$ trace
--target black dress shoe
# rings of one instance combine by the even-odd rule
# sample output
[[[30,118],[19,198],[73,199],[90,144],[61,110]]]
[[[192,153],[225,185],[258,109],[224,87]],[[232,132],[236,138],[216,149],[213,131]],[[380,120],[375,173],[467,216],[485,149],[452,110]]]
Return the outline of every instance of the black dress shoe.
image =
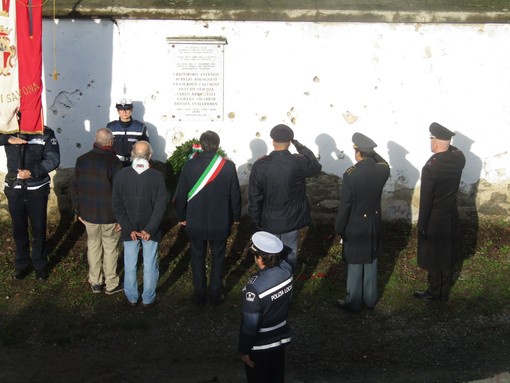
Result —
[[[220,294],[220,296],[218,297],[211,298],[211,304],[216,305],[218,305],[224,301],[225,301],[225,296],[224,294]]]
[[[17,270],[15,271],[14,278],[16,280],[23,280],[31,271],[30,267],[26,267],[28,268]]]
[[[36,270],[36,279],[43,282],[47,280],[48,278],[48,273],[44,270]]]
[[[431,294],[427,291],[421,292],[422,291],[417,291],[415,292],[414,293],[414,297],[418,299],[427,300],[440,300],[440,298],[439,296],[435,296]]]
[[[343,299],[338,299],[336,303],[337,303],[337,306],[345,310],[355,313],[358,313],[362,310],[358,309],[359,310],[354,309],[347,304]]]
[[[160,298],[157,294],[155,298],[152,302],[145,304],[146,303],[142,303],[142,307],[144,308],[148,308],[152,307],[156,305],[160,302]]]
[[[127,305],[129,305],[131,307],[136,307],[138,304],[138,300],[135,302],[133,302],[129,300],[126,297],[126,301]]]

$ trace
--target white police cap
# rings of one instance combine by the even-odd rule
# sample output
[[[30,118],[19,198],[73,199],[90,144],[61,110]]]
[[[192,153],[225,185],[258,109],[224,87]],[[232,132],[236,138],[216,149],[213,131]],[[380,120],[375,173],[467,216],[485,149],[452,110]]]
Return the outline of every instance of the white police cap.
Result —
[[[116,107],[117,109],[128,110],[133,108],[133,104],[131,99],[122,98],[116,103]]]
[[[280,253],[283,249],[283,244],[279,238],[270,233],[263,231],[258,232],[254,233],[251,239],[255,247],[260,250],[266,253],[272,254],[276,254]]]

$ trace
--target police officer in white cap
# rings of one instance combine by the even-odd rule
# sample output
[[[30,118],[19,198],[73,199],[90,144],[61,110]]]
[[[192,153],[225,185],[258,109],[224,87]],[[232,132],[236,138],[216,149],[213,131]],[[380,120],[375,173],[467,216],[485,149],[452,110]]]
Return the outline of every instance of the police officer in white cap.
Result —
[[[143,123],[132,118],[133,104],[130,99],[123,98],[116,103],[116,108],[120,119],[109,122],[107,128],[112,131],[114,138],[113,148],[125,168],[131,164],[131,151],[134,143],[141,140],[149,142],[147,126]]]
[[[250,250],[259,269],[258,273],[251,277],[243,290],[243,316],[240,333],[238,350],[245,365],[247,379],[248,383],[257,382],[284,382],[284,374],[285,346],[291,342],[290,326],[287,322],[288,313],[292,295],[294,262],[286,259],[290,249],[284,245],[275,235],[260,230],[252,236],[252,243]]]

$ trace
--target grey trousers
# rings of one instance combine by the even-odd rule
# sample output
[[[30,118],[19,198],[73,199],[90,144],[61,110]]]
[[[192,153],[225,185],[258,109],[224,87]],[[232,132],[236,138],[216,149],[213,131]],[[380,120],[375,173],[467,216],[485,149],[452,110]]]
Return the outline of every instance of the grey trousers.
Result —
[[[287,233],[275,234],[275,236],[279,238],[285,246],[288,246],[292,251],[288,256],[288,260],[292,261],[295,263],[297,260],[297,254],[298,240],[299,230],[295,230]]]
[[[377,258],[372,263],[366,264],[348,264],[347,273],[347,294],[345,302],[351,309],[357,311],[361,310],[364,302],[366,307],[371,308],[375,307],[378,299],[377,286]]]

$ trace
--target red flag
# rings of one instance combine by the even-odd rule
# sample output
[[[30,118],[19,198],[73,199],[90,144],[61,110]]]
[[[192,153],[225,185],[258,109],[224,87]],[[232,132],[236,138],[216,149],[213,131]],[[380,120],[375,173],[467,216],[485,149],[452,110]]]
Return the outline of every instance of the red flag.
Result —
[[[35,134],[42,133],[44,129],[41,94],[42,96],[42,10],[43,0],[16,0],[16,21],[18,53],[18,69],[20,100],[20,108],[21,116],[20,133]]]

